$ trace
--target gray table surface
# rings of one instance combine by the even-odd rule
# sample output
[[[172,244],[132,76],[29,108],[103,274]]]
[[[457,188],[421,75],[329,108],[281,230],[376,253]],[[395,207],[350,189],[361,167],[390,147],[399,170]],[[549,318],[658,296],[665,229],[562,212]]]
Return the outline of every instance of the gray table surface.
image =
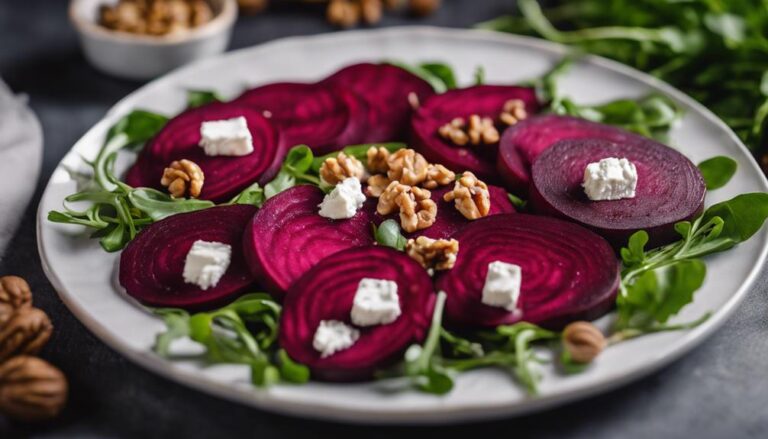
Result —
[[[71,382],[71,401],[62,416],[49,424],[19,425],[0,418],[0,437],[172,437],[195,438],[220,437],[389,437],[411,431],[415,434],[451,434],[476,437],[508,436],[548,438],[552,437],[621,438],[674,437],[720,438],[768,437],[768,280],[765,272],[728,324],[690,354],[661,371],[619,390],[543,413],[508,420],[444,428],[357,427],[291,418],[258,411],[206,396],[152,374],[131,363],[95,338],[64,306],[43,273],[36,250],[35,212],[40,192],[58,161],[80,136],[104,115],[112,104],[142,84],[113,79],[96,72],[84,61],[75,35],[66,19],[66,0],[4,0],[0,2],[0,74],[16,92],[26,92],[44,127],[45,149],[43,170],[37,193],[6,256],[0,262],[0,274],[16,274],[27,278],[33,288],[37,305],[50,314],[57,331],[41,355],[62,368]],[[231,48],[245,47],[284,36],[332,31],[318,9],[279,7],[268,15],[244,18],[238,23]],[[509,11],[511,1],[450,0],[438,14],[423,21],[390,17],[382,25],[419,24],[464,27]]]

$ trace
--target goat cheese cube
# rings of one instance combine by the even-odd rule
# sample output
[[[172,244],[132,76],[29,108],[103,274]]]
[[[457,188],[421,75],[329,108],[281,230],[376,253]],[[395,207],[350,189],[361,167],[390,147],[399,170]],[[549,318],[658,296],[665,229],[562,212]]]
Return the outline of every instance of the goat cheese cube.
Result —
[[[202,290],[206,290],[217,285],[227,270],[230,264],[232,250],[230,245],[217,242],[209,242],[201,240],[197,240],[193,244],[186,257],[183,273],[184,282],[199,286]]]
[[[358,326],[365,326],[382,325],[392,323],[400,316],[401,312],[397,290],[397,284],[390,280],[363,278],[359,283],[356,293],[353,300],[353,306],[351,312],[351,317],[352,323]]]
[[[199,145],[203,148],[206,155],[211,156],[246,156],[254,151],[252,140],[252,136],[248,128],[247,121],[243,116],[224,120],[202,122],[200,128],[201,138]]]
[[[322,358],[330,356],[339,351],[347,349],[353,345],[358,339],[360,334],[358,330],[340,321],[334,320],[323,320],[320,323],[314,335],[313,342],[313,348],[320,353]]]
[[[341,219],[352,218],[362,206],[367,197],[363,194],[360,182],[357,178],[350,177],[337,184],[331,192],[325,196],[322,202],[318,207],[320,208],[319,213],[322,217],[333,219]]]
[[[512,312],[516,309],[520,293],[521,283],[521,267],[517,265],[498,261],[494,261],[489,264],[485,282],[482,292],[482,303],[491,306],[504,308]]]
[[[638,175],[635,165],[625,158],[620,159],[612,157],[603,159],[598,162],[591,163],[585,168],[583,184],[585,192],[589,199],[594,201],[607,200],[616,200],[628,198],[634,198],[638,179]]]

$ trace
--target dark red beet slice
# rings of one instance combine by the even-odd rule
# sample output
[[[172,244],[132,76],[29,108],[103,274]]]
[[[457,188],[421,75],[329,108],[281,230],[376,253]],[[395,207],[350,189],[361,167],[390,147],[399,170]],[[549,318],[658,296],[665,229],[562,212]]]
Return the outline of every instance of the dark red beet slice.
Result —
[[[495,163],[497,147],[471,146],[459,147],[441,137],[437,132],[440,127],[457,117],[467,118],[472,114],[477,114],[483,117],[490,117],[497,120],[505,102],[512,99],[524,100],[529,115],[535,113],[539,107],[534,89],[515,86],[483,85],[460,89],[451,90],[445,93],[428,98],[418,110],[412,119],[411,125],[413,138],[413,147],[425,156],[428,161],[442,164],[456,172],[471,171],[481,179],[491,183],[499,180]]]
[[[294,281],[319,262],[334,253],[349,248],[373,243],[371,224],[374,218],[375,200],[369,199],[352,219],[333,220],[322,217],[318,214],[318,206],[322,201],[325,194],[316,186],[300,185],[285,191],[268,200],[253,219],[247,230],[244,240],[244,251],[251,270],[269,291],[276,295],[282,295]]]
[[[638,230],[646,230],[650,236],[649,246],[654,247],[680,238],[673,228],[678,221],[691,220],[700,214],[703,208],[706,190],[704,181],[697,167],[682,154],[673,149],[649,139],[639,142],[620,144],[598,139],[564,140],[545,150],[533,164],[530,203],[535,212],[569,219],[592,229],[610,241],[617,249],[626,244],[630,235]],[[584,170],[588,164],[608,157],[627,158],[637,167],[638,179],[635,198],[608,201],[590,201],[582,188]]]
[[[574,320],[597,318],[612,308],[619,283],[619,263],[608,243],[598,235],[578,225],[558,219],[521,214],[504,214],[483,218],[475,221],[454,236],[460,242],[460,250],[454,268],[439,275],[436,284],[436,291],[446,291],[447,297],[445,312],[447,324],[461,327],[492,327],[524,321],[552,328],[559,328]],[[482,304],[482,292],[489,264],[495,260],[519,265],[522,269],[522,284],[516,312]]]
[[[120,283],[132,297],[149,306],[166,307],[176,307],[191,310],[208,309],[213,308],[246,292],[255,282],[245,262],[241,249],[244,231],[257,209],[247,204],[215,207],[199,211],[174,215],[151,225],[142,230],[121,254],[119,276]],[[193,243],[198,240],[228,244],[232,247],[232,259],[227,271],[216,286],[203,291],[196,285],[185,283],[183,273],[186,257]]]
[[[403,253],[386,247],[365,246],[344,250],[326,258],[294,283],[286,295],[280,329],[280,344],[293,359],[308,366],[314,378],[331,381],[352,381],[370,379],[376,370],[387,366],[399,359],[410,344],[423,339],[430,324],[435,298],[431,279],[420,265]],[[394,322],[384,325],[359,328],[360,336],[353,346],[324,358],[313,348],[313,339],[316,330],[322,320],[338,320],[351,325],[350,313],[359,281],[365,277],[370,278],[391,280],[397,283],[401,314]]]
[[[264,112],[279,129],[289,147],[299,144],[306,144],[317,153],[322,154],[336,150],[350,144],[361,143],[367,130],[365,119],[368,109],[364,101],[352,92],[330,85],[303,83],[276,83],[263,86],[247,91],[231,102]]]
[[[545,115],[529,118],[507,129],[502,136],[500,143],[497,163],[499,172],[507,188],[521,194],[527,193],[530,182],[530,168],[538,156],[549,147],[561,140],[592,138],[604,139],[620,143],[624,143],[641,141],[643,137],[619,128],[594,122],[579,118],[555,115]]]
[[[333,84],[343,89],[351,90],[359,95],[368,104],[367,127],[367,132],[362,142],[379,142],[405,140],[412,109],[407,95],[414,92],[421,101],[434,94],[432,87],[425,81],[402,68],[387,64],[378,64],[362,63],[345,67],[324,80],[323,84]]]
[[[215,201],[224,201],[236,195],[245,188],[257,180],[261,185],[271,180],[278,170],[285,152],[284,147],[275,128],[258,111],[237,105],[218,103],[214,103],[183,112],[171,120],[141,151],[136,162],[126,175],[126,183],[135,187],[149,187],[163,190],[160,182],[164,169],[174,160],[188,159],[198,164],[205,174],[205,181],[200,198]],[[254,151],[246,156],[207,156],[199,145],[201,124],[205,121],[224,120],[241,116],[245,117],[252,135]]]

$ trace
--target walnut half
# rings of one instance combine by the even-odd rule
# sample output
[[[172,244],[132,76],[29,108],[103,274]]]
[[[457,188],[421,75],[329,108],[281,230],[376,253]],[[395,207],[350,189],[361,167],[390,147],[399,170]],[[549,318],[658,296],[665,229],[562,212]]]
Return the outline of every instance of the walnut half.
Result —
[[[423,236],[413,239],[407,240],[405,251],[410,257],[418,262],[426,269],[443,270],[448,270],[454,267],[459,249],[459,242],[454,239],[440,239],[436,240]]]
[[[453,190],[444,194],[444,200],[448,202],[454,201],[456,207],[463,216],[471,221],[488,215],[490,210],[490,196],[487,185],[483,182],[477,179],[473,173],[466,171],[462,175],[456,182]]]
[[[36,308],[26,307],[17,310],[0,330],[0,362],[4,361],[14,356],[24,354],[37,354],[48,341],[52,332],[53,327],[47,315],[43,311]]]
[[[4,276],[0,278],[0,303],[4,303],[16,308],[30,306],[32,302],[32,293],[29,285],[23,278],[15,276]]]
[[[204,173],[198,165],[190,160],[183,159],[179,161],[174,161],[165,169],[160,183],[167,188],[172,197],[177,198],[183,198],[188,195],[192,198],[196,198],[200,195],[204,182]]]
[[[23,355],[12,358],[0,365],[0,412],[22,421],[38,421],[52,418],[59,414],[66,403],[68,392],[67,380],[61,371],[44,360],[34,357]]]
[[[387,175],[390,180],[396,180],[406,185],[414,186],[420,184],[425,181],[429,164],[424,156],[412,149],[400,149],[389,155],[387,162],[388,168]]]
[[[320,167],[319,174],[322,180],[330,186],[334,186],[347,178],[353,177],[362,181],[365,174],[365,170],[362,163],[358,159],[353,156],[348,155],[340,151],[336,157],[327,158]]]
[[[376,211],[381,215],[387,215],[394,212],[400,212],[400,219],[401,227],[407,232],[412,232],[430,227],[434,223],[437,213],[437,204],[430,198],[431,194],[428,190],[402,184],[397,181],[393,181],[387,187],[380,196]]]

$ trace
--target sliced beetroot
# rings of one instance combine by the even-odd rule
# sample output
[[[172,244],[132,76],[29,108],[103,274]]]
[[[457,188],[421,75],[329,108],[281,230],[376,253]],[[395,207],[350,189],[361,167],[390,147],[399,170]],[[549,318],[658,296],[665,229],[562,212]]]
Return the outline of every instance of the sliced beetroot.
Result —
[[[671,148],[649,139],[639,142],[620,144],[598,139],[564,140],[545,150],[533,164],[530,203],[535,212],[569,219],[592,229],[607,239],[617,248],[626,245],[629,236],[639,230],[646,230],[650,238],[649,245],[654,247],[676,240],[679,236],[674,229],[674,224],[680,221],[691,220],[700,214],[703,208],[706,190],[704,181],[697,167],[682,154]],[[626,158],[636,166],[638,177],[635,198],[606,201],[591,201],[586,195],[582,186],[584,171],[588,164],[609,157]]]
[[[164,169],[174,160],[188,159],[199,165],[205,176],[205,181],[200,198],[215,201],[224,201],[234,196],[254,182],[265,183],[271,180],[278,170],[285,152],[285,148],[276,130],[259,111],[231,104],[213,103],[185,111],[169,121],[163,129],[143,148],[136,162],[127,173],[125,180],[130,186],[163,189],[160,182]],[[203,122],[235,118],[240,116],[245,117],[253,139],[254,151],[246,156],[207,156],[199,145],[201,137],[200,127]]]
[[[300,185],[287,190],[273,197],[264,204],[247,229],[244,241],[244,251],[251,270],[269,291],[278,296],[282,295],[294,281],[323,259],[339,251],[352,247],[373,244],[371,228],[375,209],[374,200],[369,199],[353,218],[334,220],[322,217],[318,213],[318,205],[322,202],[324,194],[318,187],[307,185]]]
[[[533,117],[520,122],[506,130],[502,136],[499,147],[497,164],[499,173],[508,189],[522,194],[527,193],[530,182],[530,168],[538,156],[549,147],[561,140],[592,138],[604,139],[619,143],[628,143],[642,141],[643,137],[619,128],[569,116],[549,115],[542,115]]]
[[[436,291],[445,291],[447,295],[445,317],[449,325],[468,328],[491,327],[523,321],[551,328],[559,328],[574,320],[592,320],[609,311],[613,305],[619,283],[619,263],[610,245],[600,236],[576,224],[561,220],[524,214],[502,214],[476,220],[454,236],[459,242],[460,248],[454,268],[439,275],[436,284]],[[511,312],[506,309],[482,304],[482,292],[489,264],[498,261],[519,265],[522,273],[521,289],[516,310]]]
[[[332,85],[303,83],[274,83],[246,91],[232,102],[263,112],[280,131],[289,147],[299,144],[305,144],[318,153],[323,154],[339,149],[350,144],[361,143],[367,130],[366,117],[368,110],[366,103],[352,92]]]
[[[350,90],[358,94],[367,104],[368,109],[367,120],[367,131],[362,142],[383,142],[405,140],[412,109],[408,95],[413,92],[420,102],[434,94],[432,87],[422,79],[403,69],[389,64],[380,64],[362,63],[349,66],[342,69],[325,79],[322,83],[335,85],[340,88]]]
[[[386,367],[401,358],[406,348],[412,343],[421,341],[425,336],[430,324],[435,298],[431,279],[421,266],[402,252],[379,246],[364,246],[341,251],[325,258],[292,285],[286,296],[280,326],[280,344],[293,359],[308,366],[314,378],[331,381],[352,381],[370,379],[376,370]],[[391,280],[397,284],[401,315],[393,322],[388,324],[359,328],[360,336],[353,346],[324,358],[313,347],[314,334],[322,320],[336,320],[351,325],[350,313],[359,281],[364,278]]]
[[[458,146],[440,136],[438,132],[440,127],[457,117],[468,118],[472,113],[497,120],[506,101],[513,99],[519,99],[523,101],[529,114],[535,113],[539,107],[534,89],[525,87],[492,85],[482,85],[461,89],[451,90],[445,93],[428,98],[416,112],[411,122],[413,141],[413,147],[421,153],[431,162],[440,163],[456,172],[471,171],[481,179],[494,182],[499,180],[495,165],[497,145],[485,146]]]
[[[178,214],[157,222],[145,228],[127,246],[121,254],[119,273],[119,281],[129,295],[146,305],[160,307],[175,307],[189,310],[210,309],[222,304],[246,292],[254,283],[254,278],[248,268],[241,250],[244,231],[257,209],[247,205],[233,205],[216,207],[194,212]],[[229,244],[232,248],[232,259],[226,272],[217,285],[206,290],[184,281],[183,274],[186,257],[194,242],[199,240]]]

